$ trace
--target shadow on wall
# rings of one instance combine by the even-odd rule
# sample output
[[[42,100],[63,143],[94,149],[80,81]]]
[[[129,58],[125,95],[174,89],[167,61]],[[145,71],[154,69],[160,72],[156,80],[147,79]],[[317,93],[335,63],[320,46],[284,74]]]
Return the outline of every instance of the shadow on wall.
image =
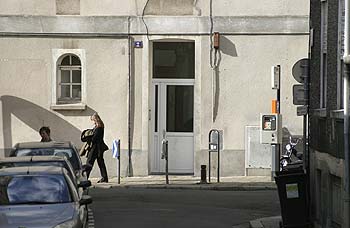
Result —
[[[57,141],[71,141],[78,147],[80,147],[82,143],[81,144],[80,138],[81,130],[76,127],[67,121],[63,119],[54,113],[39,106],[31,102],[24,99],[12,96],[5,95],[0,97],[0,100],[2,104],[2,111],[4,146],[5,150],[11,148],[16,142],[12,142],[12,136],[11,115],[13,115],[23,122],[25,124],[34,130],[38,132],[41,126],[49,126],[51,130],[51,135],[53,139]],[[93,114],[95,112],[92,108],[88,108],[84,111],[67,111],[59,112],[65,116],[85,116],[87,117]],[[33,141],[39,141],[40,137],[38,133],[38,137],[33,138]],[[6,152],[5,156],[9,155]]]
[[[238,57],[236,47],[234,43],[230,40],[224,36],[220,36],[220,50],[225,54],[234,57]]]
[[[213,102],[213,122],[215,122],[218,114],[219,105],[220,97],[220,65],[222,58],[222,53],[223,53],[232,57],[238,57],[237,53],[236,48],[234,43],[224,36],[222,34],[220,37],[220,48],[215,50],[211,49],[210,53],[211,61],[210,59],[212,70],[213,68],[213,87],[214,93]]]

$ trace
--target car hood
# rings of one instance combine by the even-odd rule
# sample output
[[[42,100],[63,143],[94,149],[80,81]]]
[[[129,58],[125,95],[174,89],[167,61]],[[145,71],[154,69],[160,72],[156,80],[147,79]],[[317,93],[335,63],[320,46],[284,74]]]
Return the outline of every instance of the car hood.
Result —
[[[66,203],[62,204],[35,205],[18,205],[4,206],[0,206],[0,228],[36,228],[53,227],[65,221],[72,219],[75,213],[76,213],[77,207],[75,203]]]

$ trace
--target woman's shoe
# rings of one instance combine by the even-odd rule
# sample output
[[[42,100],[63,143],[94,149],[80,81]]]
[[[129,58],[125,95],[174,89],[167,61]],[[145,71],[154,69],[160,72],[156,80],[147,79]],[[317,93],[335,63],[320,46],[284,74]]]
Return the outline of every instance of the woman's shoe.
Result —
[[[108,179],[102,178],[96,183],[108,183]]]

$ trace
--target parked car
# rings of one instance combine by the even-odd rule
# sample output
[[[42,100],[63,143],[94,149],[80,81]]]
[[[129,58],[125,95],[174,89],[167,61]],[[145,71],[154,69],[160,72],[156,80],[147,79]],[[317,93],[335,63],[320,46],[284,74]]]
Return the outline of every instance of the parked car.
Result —
[[[52,141],[50,142],[29,142],[17,143],[13,148],[10,153],[10,157],[31,156],[53,156],[51,155],[60,156],[65,156],[71,164],[75,172],[78,177],[83,179],[87,179],[83,168],[79,153],[75,146],[70,142],[58,142]]]
[[[86,177],[78,175],[77,174],[71,164],[67,159],[65,156],[22,156],[20,157],[9,157],[0,159],[0,169],[5,168],[15,167],[28,166],[54,166],[63,167],[68,170],[69,175],[73,181],[77,188],[81,188],[86,189],[91,186],[91,182],[90,181],[86,179]]]
[[[87,195],[79,195],[66,169],[62,167],[46,166],[25,166],[21,167],[5,168],[0,169],[0,227],[5,228],[21,227],[52,228],[63,228],[67,227],[74,228],[85,228],[88,226],[87,217],[88,219],[87,205],[92,203],[92,198]]]

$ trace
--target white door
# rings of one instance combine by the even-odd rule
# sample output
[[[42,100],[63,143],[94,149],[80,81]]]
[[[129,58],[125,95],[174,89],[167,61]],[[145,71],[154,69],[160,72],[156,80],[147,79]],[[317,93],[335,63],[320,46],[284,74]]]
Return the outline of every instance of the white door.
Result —
[[[168,151],[169,173],[176,174],[193,174],[194,170],[194,140],[193,127],[194,81],[193,79],[153,79],[153,92],[152,125],[152,131],[153,135],[151,157],[151,173],[165,173],[165,160],[161,159],[161,142],[164,137],[168,140]]]

